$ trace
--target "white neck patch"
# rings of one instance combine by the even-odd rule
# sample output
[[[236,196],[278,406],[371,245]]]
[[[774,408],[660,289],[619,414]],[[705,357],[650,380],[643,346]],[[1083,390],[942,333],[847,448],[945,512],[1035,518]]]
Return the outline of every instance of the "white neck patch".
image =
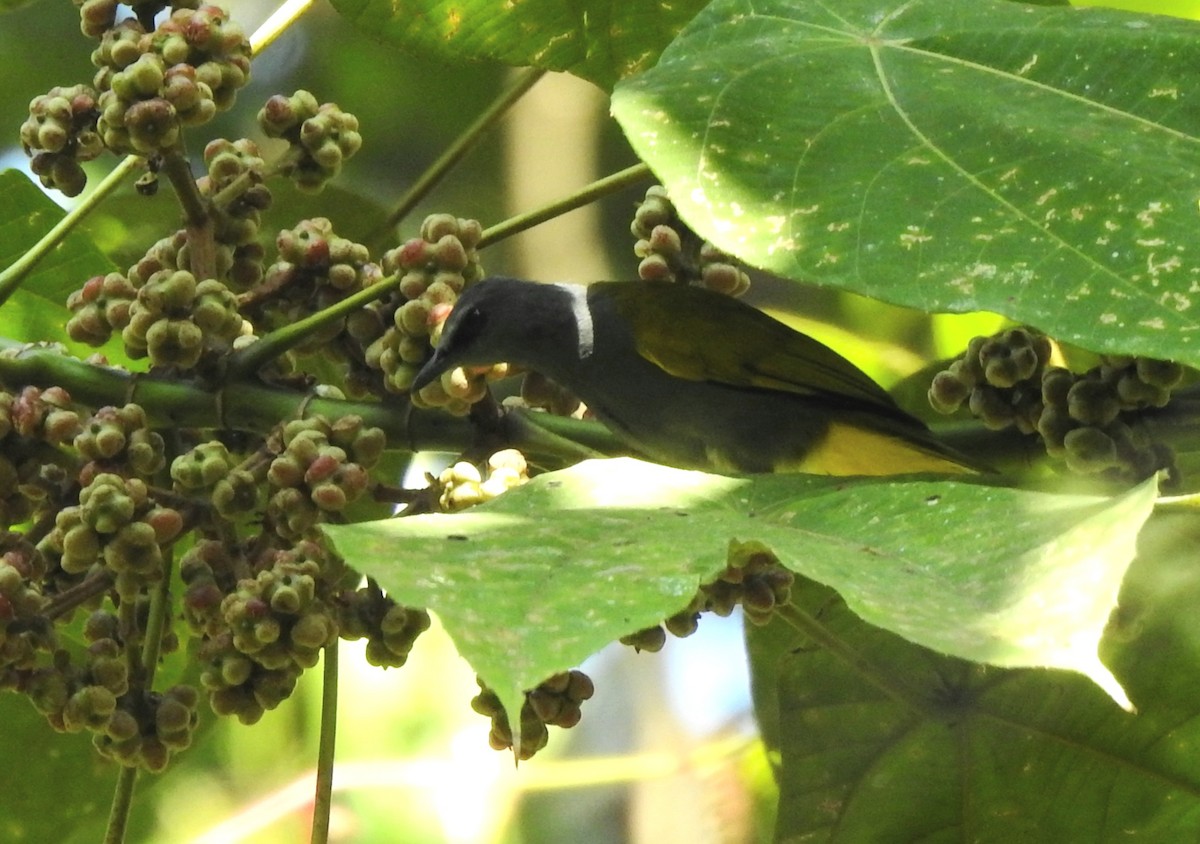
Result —
[[[568,295],[574,317],[577,332],[579,360],[584,360],[591,356],[594,350],[594,328],[591,314],[587,299],[587,289],[585,285],[559,283],[555,285],[563,290]]]

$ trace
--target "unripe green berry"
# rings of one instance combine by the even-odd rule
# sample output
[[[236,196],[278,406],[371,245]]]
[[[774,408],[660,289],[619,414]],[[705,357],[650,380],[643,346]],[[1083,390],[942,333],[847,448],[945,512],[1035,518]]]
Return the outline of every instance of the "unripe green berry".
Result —
[[[178,700],[171,698],[164,698],[155,712],[155,725],[159,734],[170,734],[188,730],[190,728],[193,713],[188,707]]]
[[[656,625],[619,638],[620,642],[633,647],[640,652],[656,653],[662,650],[666,643],[666,631],[660,626]]]
[[[246,682],[253,673],[253,663],[246,657],[236,654],[228,654],[221,661],[219,667],[221,680],[229,686],[237,686]]]
[[[700,613],[692,611],[687,611],[673,615],[665,619],[663,625],[668,633],[679,638],[685,638],[695,633],[699,625]]]
[[[91,673],[95,683],[109,690],[115,695],[123,695],[128,689],[128,666],[123,658],[98,658],[93,661],[91,668]]]
[[[301,617],[293,627],[290,634],[293,642],[301,647],[315,650],[323,647],[331,642],[336,636],[336,629],[328,617],[319,613],[310,613]]]
[[[123,526],[105,546],[103,553],[105,564],[115,571],[142,574],[150,574],[161,570],[162,556],[153,527],[143,522],[132,522]]]
[[[136,718],[129,712],[123,709],[117,709],[112,714],[105,728],[105,734],[115,742],[123,742],[132,739],[140,734],[140,726]]]
[[[1137,377],[1132,371],[1124,375],[1117,381],[1116,388],[1117,395],[1123,406],[1131,408],[1152,407],[1163,407],[1170,401],[1170,391],[1146,382]]]
[[[968,398],[971,392],[970,386],[964,383],[953,373],[947,370],[939,372],[933,377],[928,394],[928,399],[932,407],[940,413],[949,414],[957,411]]]
[[[674,272],[666,258],[659,253],[651,253],[642,259],[638,267],[638,274],[641,279],[649,281],[667,281],[674,280]]]
[[[146,333],[146,347],[152,364],[164,366],[174,366],[186,369],[194,367],[199,361],[203,350],[203,334],[200,328],[189,320],[160,319],[153,324]]]
[[[116,699],[112,692],[100,686],[85,686],[69,698],[63,710],[63,722],[68,731],[75,732],[86,728],[95,730],[104,729],[116,708]]]
[[[1104,426],[1115,420],[1120,411],[1120,404],[1107,385],[1098,380],[1086,379],[1078,381],[1071,386],[1067,398],[1067,407],[1071,418],[1082,425],[1089,426]]]
[[[973,389],[969,398],[969,405],[971,413],[978,418],[988,427],[994,430],[1000,430],[1012,424],[1014,417],[1014,411],[1011,405],[998,389],[981,383]]]
[[[1142,357],[1135,359],[1137,377],[1144,382],[1164,390],[1170,390],[1178,386],[1183,377],[1183,367],[1175,362]]]
[[[466,268],[469,262],[467,253],[463,245],[457,236],[453,234],[446,234],[435,242],[434,259],[440,268],[457,273]]]
[[[80,524],[72,528],[65,533],[62,540],[63,554],[60,563],[64,571],[73,574],[85,572],[99,559],[101,546],[99,538],[96,533],[90,526]]]
[[[1064,438],[1065,457],[1069,468],[1080,473],[1095,473],[1120,465],[1115,442],[1109,434],[1097,427],[1088,426],[1074,429],[1068,432]]]

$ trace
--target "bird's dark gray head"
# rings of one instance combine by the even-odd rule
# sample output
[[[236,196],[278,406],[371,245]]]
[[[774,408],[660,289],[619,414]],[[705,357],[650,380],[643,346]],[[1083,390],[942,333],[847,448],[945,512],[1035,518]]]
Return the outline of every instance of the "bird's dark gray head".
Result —
[[[587,310],[585,286],[534,283],[511,278],[496,277],[483,280],[465,290],[448,318],[434,354],[416,376],[411,389],[415,392],[456,366],[486,366],[507,361],[553,376],[563,360],[578,360],[579,355],[590,353],[590,317]]]

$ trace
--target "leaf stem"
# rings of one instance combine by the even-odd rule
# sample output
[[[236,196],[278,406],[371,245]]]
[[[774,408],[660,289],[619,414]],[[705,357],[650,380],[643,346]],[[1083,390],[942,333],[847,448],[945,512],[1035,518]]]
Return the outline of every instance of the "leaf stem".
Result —
[[[338,640],[336,639],[324,648],[324,657],[320,732],[311,835],[311,844],[325,844],[328,840],[330,814],[332,805],[332,792],[334,761],[336,745],[336,730],[338,695]]]
[[[485,230],[478,245],[481,249],[505,238],[521,232],[636,183],[654,176],[647,164],[639,163],[590,184],[574,193],[541,207],[508,219]]]
[[[868,683],[881,691],[889,698],[926,718],[935,719],[941,717],[935,706],[919,693],[885,671],[877,664],[844,642],[810,614],[789,603],[778,607],[775,613],[779,618],[836,657]]]
[[[252,54],[256,55],[269,46],[288,28],[300,17],[311,8],[316,0],[285,0],[258,28],[249,38]]]
[[[134,651],[129,651],[127,657],[130,662],[139,663],[130,666],[130,678],[143,692],[152,690],[166,621],[170,608],[170,586],[174,563],[174,556],[169,552],[164,557],[162,576],[151,593],[149,609],[140,656]],[[104,843],[119,844],[124,841],[139,769],[133,765],[120,769],[111,807]],[[123,627],[127,636],[133,635],[136,624],[135,602],[122,602],[120,610]]]
[[[181,149],[173,149],[163,154],[162,159],[161,170],[167,177],[176,193],[185,216],[185,222],[189,228],[203,225],[209,218],[209,213],[204,199],[198,189],[188,161]]]
[[[165,555],[162,578],[151,593],[149,609],[141,655],[143,685],[146,690],[151,690],[158,664],[163,634],[171,604],[170,589],[174,566],[174,555],[169,549]]]
[[[214,225],[208,202],[200,193],[190,166],[181,149],[174,149],[163,154],[161,169],[170,182],[176,194],[184,213],[184,223],[189,251],[189,269],[198,280],[214,278],[217,274],[216,244],[214,234]]]
[[[402,276],[398,274],[386,278],[324,309],[296,322],[286,325],[267,334],[248,346],[233,353],[229,356],[226,368],[227,377],[234,379],[246,376],[303,341],[312,332],[386,295],[398,285]]]
[[[120,844],[124,843],[138,772],[138,768],[122,766],[119,770],[118,778],[104,839],[104,844]]]
[[[123,179],[143,164],[143,159],[138,156],[127,156],[97,184],[94,190],[88,194],[34,245],[12,264],[0,273],[0,305],[7,301],[37,264],[45,257],[106,198],[118,187]]]
[[[60,616],[75,609],[91,598],[105,593],[113,584],[114,578],[110,570],[106,569],[89,575],[81,582],[58,593],[46,603],[43,609],[43,613],[48,619],[55,620]]]
[[[388,237],[392,229],[420,203],[445,176],[448,172],[462,160],[494,124],[546,73],[543,69],[527,68],[521,72],[511,86],[500,94],[442,153],[418,178],[396,205],[382,224],[367,239],[367,244],[378,245]]]

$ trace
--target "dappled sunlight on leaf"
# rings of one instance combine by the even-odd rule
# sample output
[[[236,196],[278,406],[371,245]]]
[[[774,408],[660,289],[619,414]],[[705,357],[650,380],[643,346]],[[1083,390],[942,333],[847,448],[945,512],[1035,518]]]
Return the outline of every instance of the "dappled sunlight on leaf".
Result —
[[[375,578],[400,602],[437,611],[464,657],[508,705],[551,673],[576,665],[605,644],[680,611],[702,582],[721,571],[730,539],[763,541],[793,570],[834,587],[862,618],[941,652],[997,665],[1071,668],[1091,676],[1124,705],[1128,703],[1094,654],[1125,569],[1132,558],[1134,539],[1154,500],[1153,482],[1115,499],[1050,494],[936,480],[881,481],[784,475],[729,479],[622,459],[584,462],[574,468],[544,475],[486,505],[455,515],[428,515],[325,528],[350,564]]]

